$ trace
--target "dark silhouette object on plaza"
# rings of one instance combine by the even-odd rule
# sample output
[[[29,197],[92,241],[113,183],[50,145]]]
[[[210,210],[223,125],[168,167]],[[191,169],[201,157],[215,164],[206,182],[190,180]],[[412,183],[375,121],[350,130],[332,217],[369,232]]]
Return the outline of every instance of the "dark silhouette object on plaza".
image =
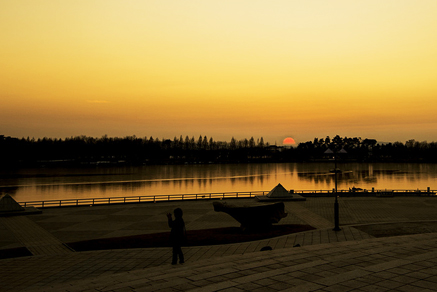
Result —
[[[184,221],[182,217],[183,213],[182,209],[176,208],[174,212],[175,219],[173,221],[171,213],[167,213],[168,224],[171,229],[170,237],[170,241],[173,249],[172,258],[172,265],[176,265],[179,256],[179,263],[182,264],[184,263],[184,257],[181,246],[185,243],[186,239],[186,232],[185,225]]]
[[[261,204],[239,205],[229,204],[225,202],[214,202],[213,204],[215,212],[224,212],[228,214],[240,223],[243,230],[259,230],[271,227],[272,223],[277,223],[283,218],[287,216],[287,213],[285,213],[285,206],[283,202],[281,202],[270,204]]]
[[[305,231],[314,230],[314,228],[308,225],[292,224],[278,224],[272,226],[267,230],[252,232],[241,232],[241,228],[237,227],[212,228],[210,229],[190,230],[186,240],[183,246],[200,246],[219,245],[248,242],[266,239]],[[101,250],[116,249],[143,248],[166,247],[172,247],[169,240],[170,232],[163,232],[159,233],[134,235],[130,236],[107,238],[103,238],[72,242],[67,243],[69,247],[77,251]]]

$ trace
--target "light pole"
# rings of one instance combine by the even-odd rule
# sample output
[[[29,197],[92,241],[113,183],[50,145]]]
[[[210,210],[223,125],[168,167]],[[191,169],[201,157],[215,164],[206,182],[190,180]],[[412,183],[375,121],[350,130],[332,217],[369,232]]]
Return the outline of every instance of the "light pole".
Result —
[[[333,229],[335,231],[340,231],[341,229],[339,226],[339,205],[338,201],[337,182],[337,174],[339,170],[337,168],[337,162],[336,158],[337,154],[343,154],[347,153],[343,148],[339,151],[338,152],[330,150],[329,148],[323,153],[328,154],[333,154],[334,156],[334,162],[335,168],[334,166],[335,180],[335,186],[334,193],[335,191],[334,197],[335,195],[334,211],[334,215],[335,225]]]

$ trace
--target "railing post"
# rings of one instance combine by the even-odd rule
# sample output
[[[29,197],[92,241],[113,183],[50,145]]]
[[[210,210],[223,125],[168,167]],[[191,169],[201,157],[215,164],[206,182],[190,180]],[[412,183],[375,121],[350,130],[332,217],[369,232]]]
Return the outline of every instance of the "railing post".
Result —
[[[76,206],[80,205],[78,204],[79,200],[77,198],[76,201]]]
[[[44,201],[42,201],[42,208],[44,208]]]
[[[110,202],[111,198],[108,198],[108,204],[110,204]]]
[[[62,202],[62,200],[59,201],[59,205],[61,208]]]

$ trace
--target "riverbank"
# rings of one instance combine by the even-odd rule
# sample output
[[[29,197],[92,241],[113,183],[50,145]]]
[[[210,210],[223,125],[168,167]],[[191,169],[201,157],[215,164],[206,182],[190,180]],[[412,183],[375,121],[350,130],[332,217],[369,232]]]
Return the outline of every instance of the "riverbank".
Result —
[[[168,201],[213,200],[232,199],[251,198],[262,197],[267,195],[270,191],[250,191],[246,192],[233,192],[211,193],[189,194],[174,194],[168,195],[146,196],[110,197],[102,198],[66,199],[39,201],[19,202],[23,207],[42,208],[59,207],[90,206],[116,204],[143,203],[152,203]],[[308,197],[388,197],[403,196],[416,197],[421,196],[436,197],[437,190],[428,189],[404,190],[374,190],[360,189],[338,190],[336,194],[333,190],[290,190],[290,200],[304,200]],[[269,199],[265,201],[273,201]]]

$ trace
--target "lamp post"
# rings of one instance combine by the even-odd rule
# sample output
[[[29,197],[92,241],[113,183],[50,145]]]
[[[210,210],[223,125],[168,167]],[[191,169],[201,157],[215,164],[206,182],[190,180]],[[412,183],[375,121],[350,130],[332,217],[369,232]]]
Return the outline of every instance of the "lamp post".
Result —
[[[337,168],[337,158],[336,160],[337,153],[339,154],[343,154],[347,153],[343,148],[339,151],[338,152],[330,150],[329,148],[323,153],[328,154],[333,154],[334,156],[334,162],[335,168],[334,166],[335,180],[335,186],[334,190],[335,194],[334,211],[334,217],[335,225],[333,229],[335,231],[340,231],[341,229],[339,226],[339,205],[338,201],[337,182],[337,174],[339,170]]]

